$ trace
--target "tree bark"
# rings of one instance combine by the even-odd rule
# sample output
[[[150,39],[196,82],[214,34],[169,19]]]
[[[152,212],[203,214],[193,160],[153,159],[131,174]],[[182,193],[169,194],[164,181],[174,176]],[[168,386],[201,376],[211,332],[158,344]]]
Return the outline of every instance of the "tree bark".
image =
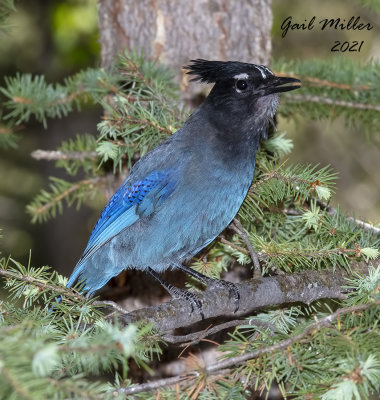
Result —
[[[142,50],[147,58],[158,61],[170,67],[174,71],[176,82],[181,85],[181,90],[191,96],[196,90],[194,84],[188,87],[186,75],[180,69],[189,59],[200,58],[215,60],[232,60],[269,65],[271,46],[270,32],[272,24],[272,15],[269,0],[248,0],[244,1],[208,0],[99,0],[98,8],[102,66],[107,69],[116,55],[124,50]]]
[[[227,319],[234,319],[245,316],[252,315],[259,310],[269,307],[301,302],[309,305],[314,301],[328,298],[341,299],[346,298],[342,286],[347,284],[348,273],[342,268],[337,268],[334,272],[330,270],[318,271],[310,270],[295,274],[265,277],[237,284],[240,295],[240,304],[239,309],[236,313],[233,299],[229,298],[228,290],[221,287],[214,287],[196,294],[202,303],[202,310],[205,320],[222,316]],[[196,309],[192,311],[189,303],[181,299],[168,302],[157,306],[141,309],[119,316],[119,320],[124,324],[144,320],[153,324],[157,332],[165,332],[194,324],[203,320],[201,313]],[[368,274],[368,266],[364,261],[351,264],[353,271]]]

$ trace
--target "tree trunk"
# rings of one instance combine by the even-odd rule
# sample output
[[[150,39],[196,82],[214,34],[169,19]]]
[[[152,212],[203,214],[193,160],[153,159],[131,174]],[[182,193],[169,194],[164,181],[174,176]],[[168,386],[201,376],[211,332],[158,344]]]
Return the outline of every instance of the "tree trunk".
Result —
[[[105,68],[109,67],[115,55],[126,49],[143,50],[145,55],[150,59],[156,60],[168,66],[174,71],[175,77],[186,97],[192,97],[195,85],[188,86],[188,81],[181,68],[189,59],[200,58],[215,60],[235,60],[252,63],[269,64],[271,47],[270,34],[272,23],[272,15],[270,5],[270,0],[248,0],[242,1],[208,0],[99,0],[98,7],[102,64]]]

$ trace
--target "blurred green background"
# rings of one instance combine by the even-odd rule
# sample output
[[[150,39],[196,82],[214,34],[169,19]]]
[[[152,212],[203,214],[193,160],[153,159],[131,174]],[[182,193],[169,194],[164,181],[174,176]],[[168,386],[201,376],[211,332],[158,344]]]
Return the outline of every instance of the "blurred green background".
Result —
[[[14,150],[0,151],[0,226],[3,230],[3,237],[0,242],[3,255],[11,254],[13,258],[26,263],[31,249],[33,265],[51,265],[63,272],[69,272],[83,248],[93,221],[93,211],[85,207],[78,213],[72,208],[66,208],[64,214],[43,224],[31,224],[25,208],[32,198],[43,188],[48,186],[48,177],[54,175],[67,179],[62,170],[55,168],[54,162],[38,161],[31,158],[30,153],[36,149],[54,149],[64,140],[73,137],[78,133],[96,134],[96,127],[102,113],[102,109],[91,106],[79,112],[71,112],[67,118],[49,120],[47,129],[37,122],[29,124],[20,133],[19,147]],[[97,67],[100,63],[100,46],[98,42],[97,11],[97,0],[68,0],[62,1],[30,0],[16,2],[17,11],[11,14],[9,21],[12,30],[4,34],[0,32],[0,77],[2,86],[5,76],[13,76],[18,70],[22,73],[43,74],[48,82],[62,82],[65,77],[88,67]]]
[[[42,225],[31,225],[24,208],[40,190],[48,186],[48,177],[53,175],[68,178],[50,162],[33,160],[29,154],[36,149],[53,149],[64,140],[84,132],[95,134],[102,110],[95,107],[87,107],[81,113],[73,112],[66,118],[48,121],[48,128],[44,129],[40,124],[30,124],[22,130],[18,148],[14,150],[0,151],[0,224],[4,237],[0,242],[3,255],[10,255],[23,263],[27,262],[31,248],[33,265],[52,265],[65,275],[70,272],[85,246],[90,231],[98,216],[98,212],[84,206],[79,213],[74,209],[66,209],[62,215]],[[11,31],[6,34],[0,33],[0,84],[3,85],[4,77],[14,75],[17,71],[45,75],[48,82],[61,82],[67,76],[87,67],[95,67],[100,64],[99,53],[96,0],[26,0],[17,2],[17,12],[10,16]],[[379,34],[380,16],[360,6],[354,1],[304,1],[276,0],[271,3],[274,15],[273,30],[273,57],[304,59],[340,57],[352,57],[363,62],[380,58],[380,45]],[[355,213],[357,217],[379,223],[380,200],[379,148],[380,136],[375,132],[369,138],[359,129],[348,129],[342,120],[311,122],[300,118],[292,123],[279,120],[279,130],[285,130],[294,141],[294,150],[290,157],[292,162],[329,164],[339,173],[337,192],[332,201],[333,205],[340,204],[347,214]],[[360,15],[363,21],[372,23],[374,30],[368,31],[290,31],[285,38],[281,38],[281,23],[290,14],[294,22],[301,23],[315,15],[317,19],[339,17],[348,19],[353,15]],[[334,40],[365,40],[361,53],[330,53]]]
[[[367,8],[358,5],[366,1],[344,1],[312,0],[307,1],[297,0],[291,1],[273,0],[272,5],[274,19],[273,24],[272,56],[276,58],[281,57],[304,60],[317,58],[328,59],[340,57],[364,63],[370,60],[380,61],[380,14],[375,14]],[[330,164],[339,174],[336,193],[332,200],[332,205],[340,204],[346,213],[370,221],[375,224],[380,222],[380,138],[379,131],[375,132],[369,137],[359,128],[347,128],[341,118],[332,122],[324,120],[314,121],[300,119],[296,122],[285,124],[284,120],[278,126],[287,131],[288,136],[294,140],[294,150],[291,155],[291,161],[324,165]],[[353,16],[360,16],[360,23],[371,23],[373,30],[320,30],[317,21],[326,18],[340,18],[348,21]],[[284,39],[282,38],[281,24],[287,16],[292,16],[293,23],[306,23],[315,15],[316,17],[314,30],[289,30]],[[360,52],[330,52],[335,40],[342,41],[365,41]]]

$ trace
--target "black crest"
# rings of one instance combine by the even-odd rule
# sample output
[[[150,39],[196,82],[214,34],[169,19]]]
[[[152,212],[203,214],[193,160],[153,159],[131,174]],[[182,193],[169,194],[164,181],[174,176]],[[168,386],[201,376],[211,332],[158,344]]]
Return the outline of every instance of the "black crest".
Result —
[[[214,83],[219,80],[231,78],[241,73],[251,73],[255,75],[259,74],[260,76],[259,70],[265,71],[272,75],[271,71],[267,68],[262,66],[258,66],[254,64],[245,63],[234,61],[210,61],[202,59],[198,59],[190,61],[192,63],[184,67],[184,69],[188,70],[187,74],[195,76],[190,81],[198,81],[208,83]]]

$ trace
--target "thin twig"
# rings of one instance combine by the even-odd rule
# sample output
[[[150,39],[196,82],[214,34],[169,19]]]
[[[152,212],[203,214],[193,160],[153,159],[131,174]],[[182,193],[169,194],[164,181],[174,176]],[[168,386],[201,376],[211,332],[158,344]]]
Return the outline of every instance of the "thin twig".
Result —
[[[94,159],[99,155],[95,151],[71,152],[67,152],[51,150],[44,150],[38,149],[31,153],[32,158],[39,160],[41,159],[50,161],[55,160],[79,160],[90,159]]]
[[[193,371],[185,375],[176,376],[168,378],[158,379],[160,380],[153,381],[138,385],[125,388],[120,388],[115,391],[118,393],[122,393],[128,395],[134,394],[136,393],[152,391],[161,387],[165,387],[174,385],[183,381],[189,381],[189,379],[195,378],[199,375],[198,371]]]
[[[380,111],[380,107],[379,105],[359,103],[342,100],[338,100],[320,96],[306,95],[302,95],[294,94],[292,95],[287,95],[286,98],[291,101],[302,102],[311,102],[331,105],[359,109],[364,109],[369,110]]]
[[[347,217],[347,219],[353,221],[356,225],[360,227],[365,231],[370,231],[376,235],[379,235],[380,233],[380,228],[378,228],[374,226],[373,225],[352,217]]]
[[[66,96],[61,97],[57,100],[51,103],[50,106],[53,107],[56,105],[69,103],[76,99],[78,97],[86,93],[88,90],[86,87],[81,87],[81,88],[77,90]]]
[[[86,93],[87,88],[81,88],[65,96],[60,96],[57,100],[52,102],[47,106],[52,107],[53,107],[57,105],[69,103],[76,99],[78,97],[85,93]],[[12,98],[13,102],[23,104],[32,104],[36,102],[36,99],[34,98],[29,99],[21,96],[13,96]]]
[[[248,250],[244,249],[244,248],[229,241],[222,236],[219,236],[219,238],[220,242],[227,245],[232,248],[233,248],[246,255],[250,255]]]
[[[315,77],[306,76],[302,76],[295,74],[290,74],[286,72],[278,71],[280,72],[275,72],[276,76],[294,77],[295,78],[300,79],[304,82],[306,81],[311,83],[311,86],[327,87],[331,87],[346,90],[353,91],[357,91],[370,90],[374,87],[367,85],[352,85],[343,83],[333,82],[324,79],[320,79]]]
[[[358,219],[356,219],[352,217],[346,217],[347,220],[354,222],[357,226],[361,227],[364,231],[368,231],[374,233],[372,234],[379,235],[380,233],[380,228],[378,228],[374,226],[373,225]],[[318,201],[318,205],[326,212],[331,215],[336,215],[338,211],[334,208],[322,202]]]
[[[91,304],[98,306],[104,306],[102,305],[108,306],[123,314],[125,314],[129,312],[129,311],[125,309],[115,302],[113,301],[107,301],[101,300],[99,301],[95,301]]]
[[[234,218],[233,222],[229,225],[234,231],[240,235],[248,249],[251,258],[256,271],[262,275],[261,272],[259,259],[257,254],[253,248],[253,247],[250,241],[247,233],[242,225],[238,219]]]
[[[209,329],[185,335],[164,335],[162,338],[165,342],[173,344],[182,343],[179,347],[184,347],[190,345],[196,344],[206,337],[221,331],[228,328],[237,326],[241,325],[260,326],[268,327],[269,329],[274,330],[276,329],[272,324],[252,318],[248,320],[244,319],[233,320],[215,326]],[[185,342],[191,342],[189,343],[183,343]]]
[[[371,232],[376,235],[380,235],[380,228],[376,227],[373,225],[369,223],[363,221],[359,219],[356,219],[352,217],[344,216],[347,220],[354,222],[354,223],[365,231]],[[334,208],[320,201],[317,201],[317,203],[321,208],[324,211],[328,214],[333,216],[337,214],[337,210]],[[302,215],[302,212],[298,210],[290,208],[285,209],[281,210],[287,215],[295,216]]]
[[[315,250],[315,251],[304,249],[299,250],[299,249],[267,251],[263,250],[256,255],[260,258],[259,259],[263,260],[269,257],[297,256],[312,257],[325,257],[331,254],[343,254],[343,253],[360,256],[360,247],[352,248],[345,248],[341,247],[331,249]],[[246,255],[250,255],[249,251],[236,244],[226,240],[223,236],[219,236],[220,242],[225,244],[232,248],[233,248]]]
[[[255,189],[271,179],[277,179],[281,180],[285,182],[296,182],[310,184],[310,182],[304,180],[300,180],[295,177],[290,177],[279,174],[277,170],[272,172],[263,174],[263,177],[254,183],[249,190],[249,192],[254,193]],[[380,229],[368,223],[352,217],[346,217],[346,219],[354,222],[358,226],[362,228],[363,230],[372,232],[376,235],[380,235]],[[326,212],[331,215],[335,215],[338,211],[332,207],[327,205],[321,201],[317,201],[318,205]],[[292,215],[300,215],[297,210],[284,210],[285,214]]]
[[[304,329],[304,331],[297,335],[292,336],[289,338],[270,346],[255,350],[242,355],[234,357],[221,361],[215,363],[206,368],[207,373],[214,373],[221,369],[229,368],[233,366],[239,365],[262,354],[271,353],[276,350],[284,349],[308,335],[313,333],[314,330],[324,326],[330,326],[334,320],[343,315],[350,313],[361,311],[373,306],[380,306],[380,301],[376,301],[371,303],[357,305],[336,310],[335,312],[321,319],[314,322]]]
[[[226,322],[218,325],[212,328],[185,335],[171,335],[167,334],[162,337],[163,340],[168,343],[174,344],[188,342],[192,342],[189,344],[196,344],[204,338],[225,329],[236,326],[241,325],[248,322],[247,320],[240,319]],[[184,344],[188,345],[189,343]],[[179,347],[183,347],[183,345]]]
[[[12,129],[2,126],[0,126],[0,135],[12,135],[14,133]]]
[[[88,186],[97,184],[102,178],[98,177],[94,177],[96,178],[91,178],[82,180],[75,183],[73,185],[63,192],[56,197],[44,204],[43,206],[34,208],[33,211],[34,216],[40,215],[44,213],[45,212],[55,204],[60,202],[63,199],[80,188],[81,186],[85,186],[88,185]]]
[[[139,68],[136,63],[132,61],[133,60],[125,56],[125,59],[128,63],[131,69],[140,80],[149,88],[151,87],[151,85]],[[130,76],[129,75],[127,71],[121,71],[122,75]]]
[[[263,173],[262,177],[258,180],[252,184],[249,190],[250,193],[254,193],[257,188],[269,180],[273,179],[277,179],[287,183],[292,182],[299,183],[307,185],[311,185],[315,182],[313,181],[302,179],[296,176],[288,176],[284,174],[279,173],[279,171],[282,165],[280,165],[276,170],[269,172]]]
[[[15,127],[10,128],[6,126],[2,125],[0,125],[0,135],[14,135],[16,132],[21,130],[24,129],[24,125],[19,125]]]
[[[112,124],[116,125],[120,127],[126,124],[124,123],[136,124],[141,126],[141,128],[148,125],[160,131],[168,134],[170,135],[174,132],[168,128],[161,126],[157,123],[153,121],[147,119],[141,118],[140,119],[131,117],[127,115],[123,115],[122,117],[118,118],[111,118],[107,116],[104,117],[104,119]]]
[[[85,302],[85,297],[81,296],[82,295],[72,293],[72,291],[64,288],[60,288],[46,283],[44,283],[37,279],[33,277],[16,273],[2,268],[0,268],[0,275],[7,278],[19,280],[35,286],[40,288],[43,290],[49,290],[56,293],[63,294],[67,297],[70,297],[77,300],[84,300]]]
[[[286,215],[295,216],[299,216],[303,214],[300,210],[298,210],[290,208],[286,208],[284,209],[279,211],[285,213]]]
[[[226,359],[207,366],[203,369],[204,373],[210,375],[220,374],[222,370],[228,369],[234,366],[240,365],[261,355],[271,353],[277,350],[284,349],[299,341],[303,338],[309,335],[313,335],[314,331],[324,326],[329,326],[339,317],[346,314],[362,311],[370,307],[380,305],[380,301],[376,301],[372,303],[358,305],[339,309],[333,313],[309,325],[300,334],[292,336],[273,345],[269,346],[246,353],[242,355]],[[130,387],[117,389],[117,392],[128,395],[143,392],[152,391],[161,387],[167,387],[186,380],[187,385],[189,385],[192,379],[199,376],[199,372],[195,370],[192,370],[183,375],[176,376],[158,380]]]

